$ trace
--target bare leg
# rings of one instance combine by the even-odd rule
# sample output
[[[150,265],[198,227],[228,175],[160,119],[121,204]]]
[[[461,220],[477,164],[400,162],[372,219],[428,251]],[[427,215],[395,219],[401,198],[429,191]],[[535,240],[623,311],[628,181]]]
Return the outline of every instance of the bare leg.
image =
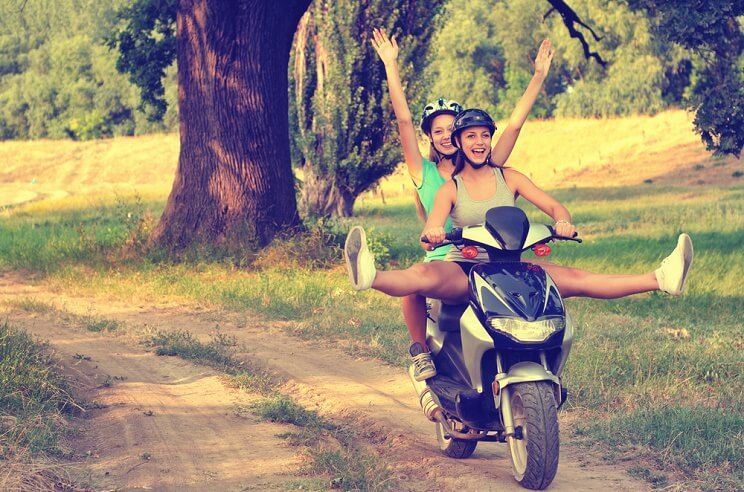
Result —
[[[564,298],[575,297],[587,297],[605,299],[613,299],[639,293],[658,290],[659,286],[654,272],[642,274],[628,275],[606,274],[598,274],[575,268],[561,266],[551,263],[532,259],[531,263],[539,264],[550,275]]]
[[[467,301],[467,277],[459,266],[455,262],[441,261],[416,264],[405,270],[378,271],[372,284],[372,288],[395,297],[403,297],[413,294],[439,299],[446,303],[461,303]]]
[[[402,306],[403,316],[411,338],[413,342],[419,343],[426,348],[426,298],[417,294],[412,294],[402,298]]]

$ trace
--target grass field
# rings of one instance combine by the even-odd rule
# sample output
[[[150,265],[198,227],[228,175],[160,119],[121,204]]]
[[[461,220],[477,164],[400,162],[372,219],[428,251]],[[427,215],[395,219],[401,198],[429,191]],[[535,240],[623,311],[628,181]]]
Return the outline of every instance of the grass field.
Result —
[[[569,300],[567,304],[579,328],[565,377],[571,395],[565,409],[571,423],[571,440],[588,444],[601,441],[612,450],[607,456],[644,453],[655,465],[656,472],[640,467],[636,472],[658,486],[665,483],[657,474],[683,470],[689,488],[733,490],[744,487],[744,402],[742,374],[744,348],[742,320],[744,263],[739,256],[744,239],[744,185],[730,175],[742,162],[712,160],[677,135],[653,137],[668,140],[668,148],[649,146],[651,154],[668,156],[663,172],[647,179],[644,156],[637,154],[645,136],[633,142],[629,137],[640,122],[615,124],[625,143],[611,146],[604,158],[588,166],[594,175],[566,165],[564,176],[573,173],[586,180],[612,175],[620,182],[635,172],[634,185],[593,187],[559,188],[551,192],[570,209],[585,241],[583,245],[555,244],[552,261],[600,272],[645,272],[653,269],[674,246],[677,233],[687,231],[694,240],[696,255],[686,295],[678,299],[652,293],[615,301]],[[400,302],[375,292],[355,293],[349,287],[337,248],[350,223],[366,225],[376,254],[385,264],[405,266],[422,258],[416,239],[419,228],[408,191],[401,191],[405,178],[398,175],[383,185],[385,200],[368,194],[359,202],[354,219],[318,225],[306,236],[283,242],[244,258],[173,263],[137,254],[137,247],[162,209],[167,187],[136,187],[140,194],[82,186],[83,194],[13,206],[0,212],[0,269],[23,270],[66,292],[141,302],[174,301],[188,305],[205,304],[292,321],[290,329],[299,336],[332,341],[353,353],[378,357],[392,364],[405,364],[408,339],[400,314]],[[546,156],[530,155],[530,166],[546,166]],[[542,221],[545,216],[525,205],[531,220]],[[559,135],[564,130],[545,127],[542,133]],[[686,162],[681,156],[692,153],[703,158]],[[624,159],[606,160],[609,153]]]
[[[63,416],[76,406],[69,393],[68,383],[64,379],[55,360],[50,356],[47,348],[44,344],[32,339],[26,332],[14,328],[6,322],[1,322],[0,330],[0,490],[33,490],[52,489],[57,485],[61,487],[69,484],[69,480],[57,475],[65,472],[52,462],[51,458],[65,456],[68,452],[61,443],[69,426]]]

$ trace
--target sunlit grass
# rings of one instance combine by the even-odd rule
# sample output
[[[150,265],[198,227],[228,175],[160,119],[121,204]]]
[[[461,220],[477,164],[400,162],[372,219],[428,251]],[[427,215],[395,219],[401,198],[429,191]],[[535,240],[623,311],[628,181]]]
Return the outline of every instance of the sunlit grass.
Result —
[[[744,263],[738,255],[744,240],[744,187],[667,187],[643,186],[599,189],[560,189],[551,192],[570,208],[586,242],[555,244],[552,261],[600,272],[644,272],[652,270],[674,246],[679,231],[691,233],[697,251],[686,295],[678,299],[651,293],[613,301],[578,299],[567,302],[577,325],[577,339],[564,377],[571,393],[565,410],[602,423],[586,431],[601,437],[610,426],[642,426],[643,432],[627,433],[627,440],[672,452],[673,462],[713,485],[724,474],[741,477],[741,458],[730,463],[730,437],[741,434],[743,404],[742,379],[743,354],[741,308],[744,303]],[[66,292],[143,302],[155,299],[216,306],[290,321],[290,332],[335,343],[351,353],[375,356],[394,364],[405,364],[408,336],[400,316],[400,301],[375,292],[355,293],[349,286],[336,244],[328,244],[337,260],[322,259],[314,268],[302,260],[301,243],[277,245],[254,267],[236,267],[231,261],[204,261],[174,264],[141,257],[121,262],[117,250],[130,237],[142,215],[159,215],[163,201],[102,197],[92,202],[77,198],[8,209],[0,219],[0,267],[41,273],[49,285]],[[386,204],[369,199],[358,208],[357,216],[334,225],[331,236],[357,222],[368,228],[378,254],[387,254],[392,265],[408,266],[423,256],[416,239],[421,228],[408,194],[386,199]],[[710,463],[698,460],[698,440],[674,440],[674,428],[682,429],[704,409],[727,415],[728,437],[717,431],[710,431]],[[525,206],[532,221],[546,220],[540,212]],[[672,419],[667,427],[654,424],[660,417]],[[318,243],[308,243],[308,251],[318,249]]]

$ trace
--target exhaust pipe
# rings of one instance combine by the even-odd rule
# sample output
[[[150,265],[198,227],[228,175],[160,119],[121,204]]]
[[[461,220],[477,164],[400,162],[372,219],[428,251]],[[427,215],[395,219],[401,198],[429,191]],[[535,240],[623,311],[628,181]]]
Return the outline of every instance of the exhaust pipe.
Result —
[[[431,390],[428,386],[425,381],[416,381],[413,374],[414,370],[413,366],[410,366],[408,371],[409,377],[418,396],[421,407],[427,419],[433,422],[438,422],[437,414],[442,414],[441,408],[435,399]]]
[[[408,371],[409,377],[419,398],[419,402],[424,413],[428,420],[442,425],[446,434],[453,438],[468,440],[479,440],[486,437],[487,432],[471,429],[466,433],[460,432],[454,429],[451,422],[448,421],[434,395],[432,391],[428,386],[425,381],[415,381],[413,373],[413,366],[410,366]]]

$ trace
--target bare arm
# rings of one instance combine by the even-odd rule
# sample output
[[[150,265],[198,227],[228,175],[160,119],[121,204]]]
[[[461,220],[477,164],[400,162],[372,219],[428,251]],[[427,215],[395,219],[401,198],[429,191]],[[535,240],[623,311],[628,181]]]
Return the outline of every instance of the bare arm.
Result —
[[[445,237],[444,225],[450,213],[456,199],[456,187],[453,181],[446,181],[440,188],[435,196],[433,207],[426,222],[422,235],[427,237],[432,244],[421,243],[423,248],[429,250],[433,249],[433,244],[438,244],[444,241]]]
[[[415,183],[420,184],[422,177],[422,156],[419,149],[416,133],[411,113],[404,94],[397,63],[397,57],[399,50],[395,38],[389,39],[384,29],[374,29],[372,43],[374,48],[384,63],[392,106],[395,113],[405,160],[409,172]]]
[[[545,39],[540,46],[535,62],[535,72],[527,88],[512,113],[505,129],[499,138],[492,151],[492,161],[498,165],[503,165],[508,159],[516,143],[522,127],[538,96],[544,81],[547,76],[554,53],[550,40]]]
[[[552,218],[555,222],[555,229],[557,234],[563,236],[570,237],[576,232],[576,228],[572,224],[572,219],[568,209],[555,199],[537,186],[525,175],[513,169],[506,169],[504,172],[505,179],[509,187],[514,193],[522,196]]]

